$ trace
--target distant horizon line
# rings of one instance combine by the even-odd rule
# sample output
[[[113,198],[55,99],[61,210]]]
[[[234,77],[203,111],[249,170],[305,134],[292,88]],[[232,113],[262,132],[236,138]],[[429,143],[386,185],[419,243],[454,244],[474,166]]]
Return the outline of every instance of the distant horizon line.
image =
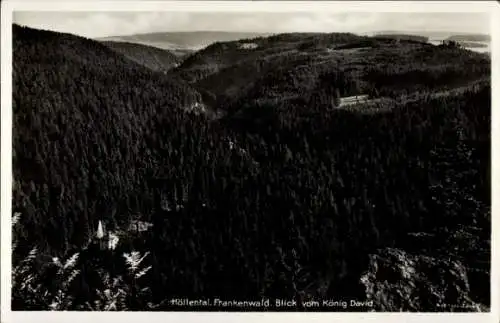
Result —
[[[176,33],[239,33],[246,34],[244,33],[253,34],[278,34],[301,33],[307,34],[324,33],[349,33],[356,34],[379,33],[447,33],[453,33],[467,35],[490,35],[490,33],[480,32],[459,31],[441,30],[424,31],[412,30],[380,30],[359,32],[351,31],[277,31],[273,32],[271,31],[267,32],[263,31],[236,31],[214,30],[182,30],[178,31],[160,31],[144,32],[132,34],[128,34],[107,36],[100,36],[94,38],[121,37],[132,36],[149,35],[153,34]]]
[[[95,36],[91,37],[66,31],[62,31],[51,29],[33,27],[28,25],[13,22],[12,25],[16,25],[29,28],[54,32],[65,33],[71,34],[91,39],[100,39],[124,37],[142,36],[155,34],[194,33],[215,33],[238,34],[274,35],[283,34],[318,34],[341,33],[347,33],[359,35],[363,35],[389,34],[393,33],[406,34],[416,36],[425,36],[425,34],[452,33],[456,35],[486,35],[491,37],[491,32],[486,33],[484,32],[455,31],[441,30],[424,31],[412,30],[381,30],[357,32],[353,31],[277,31],[273,32],[271,31],[267,32],[263,31],[237,31],[215,30],[192,30],[170,31],[157,31],[128,34],[104,36]]]

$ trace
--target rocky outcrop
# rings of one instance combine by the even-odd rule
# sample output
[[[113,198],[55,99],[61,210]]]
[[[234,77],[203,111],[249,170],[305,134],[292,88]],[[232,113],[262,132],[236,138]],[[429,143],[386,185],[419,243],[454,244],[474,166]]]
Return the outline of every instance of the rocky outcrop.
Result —
[[[399,249],[387,248],[380,251],[376,254],[370,255],[369,269],[361,276],[361,281],[365,288],[367,300],[373,301],[375,311],[461,312],[470,312],[489,311],[486,307],[473,301],[470,297],[470,288],[466,268],[460,261],[452,259],[439,259],[423,255],[413,255]]]

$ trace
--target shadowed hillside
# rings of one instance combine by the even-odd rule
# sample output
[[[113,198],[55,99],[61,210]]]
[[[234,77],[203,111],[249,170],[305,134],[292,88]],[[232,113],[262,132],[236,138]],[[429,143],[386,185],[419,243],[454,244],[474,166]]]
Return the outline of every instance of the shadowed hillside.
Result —
[[[187,85],[169,80],[161,73],[156,73],[124,57],[100,43],[71,35],[36,30],[13,25],[13,125],[14,177],[15,181],[14,208],[23,207],[25,220],[32,225],[33,238],[45,240],[50,251],[54,248],[59,251],[83,244],[92,233],[99,214],[110,212],[110,201],[120,204],[130,194],[141,190],[136,186],[143,180],[150,153],[145,141],[146,136],[154,130],[159,121],[174,124],[176,119],[184,116],[183,108],[199,101],[200,95]],[[68,226],[79,227],[77,231],[60,230],[59,220],[63,213]]]
[[[240,305],[222,306],[213,303],[187,308],[169,301],[173,298],[239,300],[284,299],[297,302],[292,308],[250,307],[244,310],[275,311],[305,311],[304,301],[334,299],[359,300],[360,306],[331,307],[320,305],[314,311],[487,311],[490,306],[490,172],[491,116],[490,61],[485,57],[459,48],[357,36],[353,34],[287,34],[216,43],[192,55],[167,74],[154,71],[134,61],[147,55],[126,49],[124,55],[102,43],[70,35],[13,26],[13,220],[14,226],[12,308],[16,310],[189,310],[242,311]],[[341,97],[369,93],[369,100],[346,107],[339,104]],[[217,118],[207,117],[207,107],[230,112]]]
[[[159,49],[155,47],[125,42],[103,41],[104,44],[115,51],[140,64],[154,71],[165,72],[174,67],[181,62],[181,58],[174,54],[166,50]]]

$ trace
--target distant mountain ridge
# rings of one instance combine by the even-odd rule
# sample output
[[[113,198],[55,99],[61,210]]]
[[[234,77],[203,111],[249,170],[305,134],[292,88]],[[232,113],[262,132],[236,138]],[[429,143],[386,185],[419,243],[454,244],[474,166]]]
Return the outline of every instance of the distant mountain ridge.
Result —
[[[158,47],[159,48],[171,50],[199,50],[215,42],[226,41],[233,41],[237,40],[271,35],[270,33],[248,32],[207,31],[187,31],[183,32],[160,32],[140,34],[119,36],[114,36],[99,38],[95,40],[106,41],[114,41],[131,42]]]
[[[240,40],[267,37],[275,35],[295,34],[299,34],[303,36],[317,34],[327,34],[327,32],[321,33],[272,33],[250,32],[212,31],[180,31],[178,32],[159,32],[128,35],[121,35],[96,38],[97,41],[116,42],[123,42],[139,44],[158,48],[168,50],[173,54],[179,57],[184,57],[195,52],[203,49],[217,42],[242,41]],[[418,41],[425,42],[439,40],[472,41],[476,41],[489,42],[491,38],[488,34],[480,34],[444,31],[388,31],[380,31],[361,33],[358,36],[379,36]]]
[[[478,37],[483,41],[489,41],[491,36],[486,34],[472,33],[455,32],[443,31],[378,31],[369,34],[376,35],[399,34],[413,35],[427,37],[433,39],[442,39],[457,40],[459,39],[452,39],[458,37],[463,37],[467,39],[462,40],[470,40],[468,38],[473,37],[478,38]]]
[[[458,35],[453,35],[447,38],[447,40],[461,41],[468,42],[466,41],[473,42],[488,42],[492,41],[490,35],[478,34],[456,34]]]

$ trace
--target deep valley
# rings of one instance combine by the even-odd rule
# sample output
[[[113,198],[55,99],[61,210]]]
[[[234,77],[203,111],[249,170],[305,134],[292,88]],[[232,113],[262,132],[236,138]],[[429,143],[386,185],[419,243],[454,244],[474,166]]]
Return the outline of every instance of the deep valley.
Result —
[[[350,33],[294,33],[211,36],[201,35],[147,38],[94,39],[13,25],[13,199],[14,225],[12,310],[187,310],[169,302],[172,298],[238,300],[282,299],[302,304],[316,300],[342,300],[354,306],[248,308],[261,311],[490,311],[491,164],[491,57],[463,48],[460,37],[437,45],[415,37],[363,36]],[[237,311],[239,307],[220,307],[196,305],[188,310]],[[182,44],[173,49],[150,46],[152,41]],[[204,37],[209,40],[207,45],[189,51]]]

